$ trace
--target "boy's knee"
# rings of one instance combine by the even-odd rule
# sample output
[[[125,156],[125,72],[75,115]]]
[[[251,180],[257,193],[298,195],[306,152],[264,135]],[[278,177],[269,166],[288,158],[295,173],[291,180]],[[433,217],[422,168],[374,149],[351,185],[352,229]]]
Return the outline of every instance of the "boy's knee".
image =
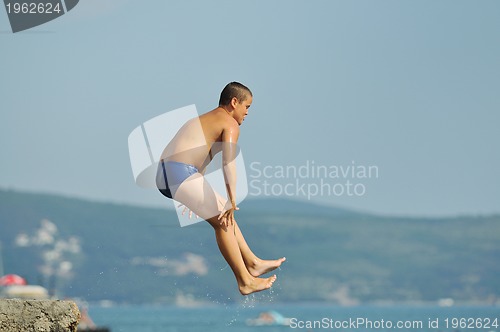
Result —
[[[216,217],[206,220],[213,227],[215,231],[221,231],[233,233],[235,232],[236,222],[227,224],[225,223],[221,223],[221,220],[217,220],[219,219]]]
[[[214,229],[218,229],[222,228],[221,220],[218,219],[218,216],[217,216],[206,219],[206,220]]]

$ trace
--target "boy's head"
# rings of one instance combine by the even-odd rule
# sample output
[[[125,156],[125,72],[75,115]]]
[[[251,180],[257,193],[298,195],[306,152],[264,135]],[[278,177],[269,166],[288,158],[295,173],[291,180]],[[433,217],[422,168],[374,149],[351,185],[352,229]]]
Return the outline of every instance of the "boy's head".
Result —
[[[240,104],[250,97],[252,97],[252,93],[249,88],[242,84],[238,82],[231,82],[225,86],[221,93],[219,101],[219,106],[226,106],[230,104],[233,98],[237,99]]]

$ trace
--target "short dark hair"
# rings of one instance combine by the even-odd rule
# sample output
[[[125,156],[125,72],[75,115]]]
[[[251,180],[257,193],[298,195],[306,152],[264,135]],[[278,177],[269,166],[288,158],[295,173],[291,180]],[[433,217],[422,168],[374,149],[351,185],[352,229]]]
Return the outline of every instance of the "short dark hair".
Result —
[[[224,106],[230,104],[232,98],[236,97],[240,103],[246,100],[248,96],[252,96],[252,93],[249,88],[242,84],[238,82],[231,82],[225,86],[221,93],[219,101],[219,106]]]

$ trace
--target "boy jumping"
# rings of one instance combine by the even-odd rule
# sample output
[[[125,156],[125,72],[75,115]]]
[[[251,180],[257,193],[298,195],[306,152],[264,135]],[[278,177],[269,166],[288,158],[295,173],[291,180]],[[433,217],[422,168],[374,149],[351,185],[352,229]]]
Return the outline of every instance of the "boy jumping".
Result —
[[[234,211],[239,209],[236,205],[236,169],[237,143],[239,135],[239,127],[246,117],[253,98],[251,91],[241,83],[233,82],[226,85],[221,93],[218,107],[211,111],[193,119],[184,124],[164,150],[161,156],[156,179],[157,186],[162,194],[183,204],[193,212],[207,221],[214,229],[219,250],[231,268],[236,278],[240,293],[246,295],[270,288],[276,279],[276,275],[266,278],[258,277],[277,268],[285,261],[285,257],[275,260],[262,260],[253,253],[247,244],[234,217]],[[204,178],[205,169],[218,152],[222,152],[223,173],[226,185],[227,199],[218,194]]]

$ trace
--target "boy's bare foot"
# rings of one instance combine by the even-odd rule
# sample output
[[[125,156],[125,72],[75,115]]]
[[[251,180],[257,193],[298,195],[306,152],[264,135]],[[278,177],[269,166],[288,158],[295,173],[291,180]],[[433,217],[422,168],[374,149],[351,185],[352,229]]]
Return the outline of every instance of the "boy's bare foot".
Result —
[[[282,258],[275,260],[266,260],[256,259],[252,265],[252,266],[247,267],[248,270],[251,275],[255,277],[258,277],[275,269],[279,267],[286,259],[287,258],[283,257]]]
[[[239,286],[239,290],[242,295],[249,295],[249,294],[265,290],[265,289],[269,289],[273,284],[277,278],[276,275],[274,275],[268,278],[252,278],[250,282],[248,284],[242,285]]]

